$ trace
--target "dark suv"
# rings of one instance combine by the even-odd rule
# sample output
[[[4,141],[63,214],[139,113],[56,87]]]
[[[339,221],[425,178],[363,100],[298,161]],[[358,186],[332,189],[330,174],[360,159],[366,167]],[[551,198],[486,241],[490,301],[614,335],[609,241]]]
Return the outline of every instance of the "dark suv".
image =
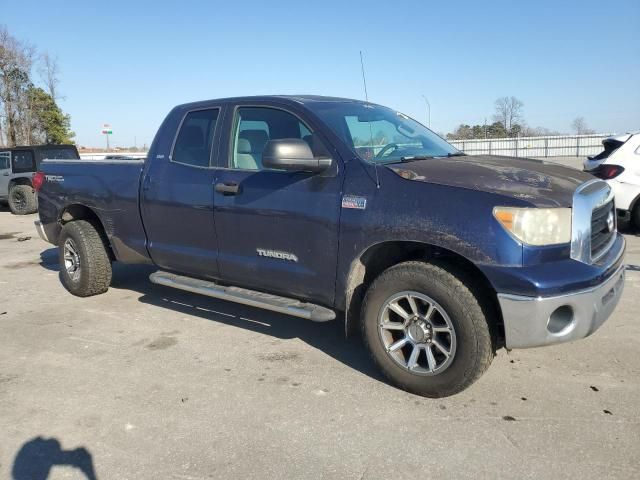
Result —
[[[43,159],[76,160],[80,159],[77,149],[74,145],[41,145],[37,146],[22,146],[10,148],[0,148],[0,202],[9,204],[12,214],[23,215],[37,212],[37,199],[32,183],[32,177],[39,167]]]

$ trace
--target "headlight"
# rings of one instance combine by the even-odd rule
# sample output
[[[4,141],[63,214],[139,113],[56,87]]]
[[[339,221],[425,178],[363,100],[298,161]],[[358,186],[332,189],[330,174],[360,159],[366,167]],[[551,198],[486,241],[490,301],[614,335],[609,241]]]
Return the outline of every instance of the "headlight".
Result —
[[[511,235],[524,244],[539,246],[568,243],[571,239],[571,208],[526,208],[494,207],[493,214],[498,221]]]

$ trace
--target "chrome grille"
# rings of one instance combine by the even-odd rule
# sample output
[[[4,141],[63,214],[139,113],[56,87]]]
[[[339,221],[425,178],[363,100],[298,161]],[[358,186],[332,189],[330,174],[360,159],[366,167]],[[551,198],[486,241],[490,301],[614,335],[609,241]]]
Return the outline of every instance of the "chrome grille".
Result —
[[[587,182],[580,186],[573,195],[571,246],[571,258],[587,264],[592,264],[602,257],[611,247],[616,239],[615,226],[615,211],[613,193],[608,184],[601,180],[595,179]],[[609,223],[613,220],[613,229],[609,232]],[[609,215],[613,210],[613,219],[609,219]]]
[[[612,238],[615,234],[615,214],[613,201],[609,201],[608,203],[593,210],[591,218],[591,255],[592,259],[598,258],[605,253],[610,243]]]

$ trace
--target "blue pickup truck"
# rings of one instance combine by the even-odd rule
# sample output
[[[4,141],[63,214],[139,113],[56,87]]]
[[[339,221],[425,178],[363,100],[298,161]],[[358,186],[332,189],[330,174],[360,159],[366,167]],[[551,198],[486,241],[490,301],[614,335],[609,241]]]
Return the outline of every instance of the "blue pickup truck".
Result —
[[[373,360],[392,383],[408,391],[428,397],[450,396],[468,387],[488,368],[497,350],[534,347],[580,339],[592,333],[613,313],[623,291],[625,239],[617,232],[614,198],[608,185],[586,173],[550,163],[518,158],[464,155],[418,122],[392,109],[362,101],[318,96],[259,96],[205,101],[177,106],[164,120],[145,160],[92,161],[46,160],[33,180],[39,197],[39,221],[35,223],[42,238],[58,246],[63,285],[75,296],[88,296],[106,292],[111,282],[111,262],[153,264],[159,269],[149,276],[153,283],[316,321],[343,320],[347,333],[360,330]]]

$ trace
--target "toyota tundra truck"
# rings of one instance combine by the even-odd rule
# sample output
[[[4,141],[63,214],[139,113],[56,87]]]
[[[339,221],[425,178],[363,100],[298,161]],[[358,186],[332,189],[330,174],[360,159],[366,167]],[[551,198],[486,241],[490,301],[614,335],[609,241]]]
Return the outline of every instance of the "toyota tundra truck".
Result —
[[[609,184],[586,173],[547,162],[519,158],[465,155],[419,123],[399,111],[362,101],[318,96],[259,96],[205,101],[177,106],[164,119],[145,160],[44,161],[34,180],[39,200],[38,232],[43,239],[59,247],[60,280],[70,293],[82,297],[106,293],[112,278],[112,262],[155,265],[150,282],[317,322],[340,320],[348,333],[360,331],[372,359],[392,384],[421,396],[438,397],[455,394],[470,386],[488,368],[497,350],[537,347],[581,339],[595,332],[613,312],[623,292],[625,239],[617,232],[614,199]]]

